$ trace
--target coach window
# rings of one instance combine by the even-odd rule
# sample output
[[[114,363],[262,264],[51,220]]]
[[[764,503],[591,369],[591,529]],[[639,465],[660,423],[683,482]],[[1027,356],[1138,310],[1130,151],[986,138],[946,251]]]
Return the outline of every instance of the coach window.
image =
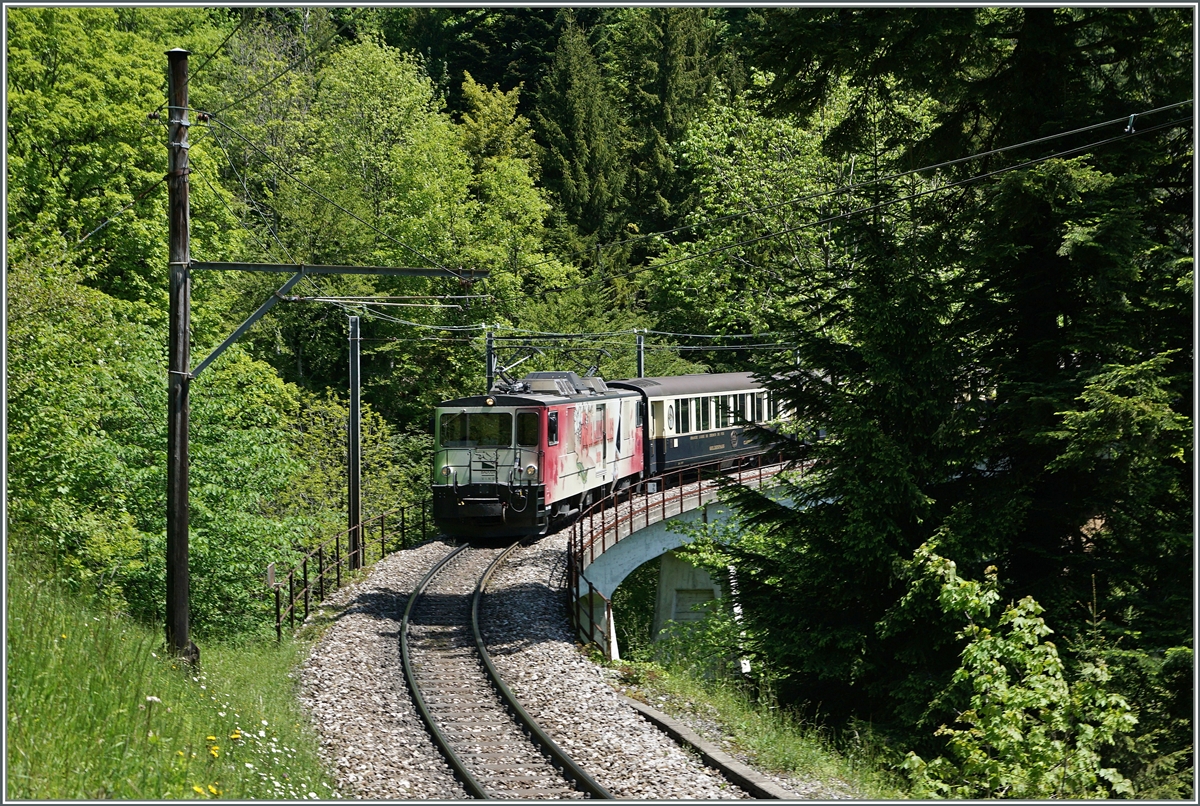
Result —
[[[676,399],[675,403],[676,421],[676,433],[682,434],[690,432],[690,408],[689,401],[685,399]]]
[[[558,429],[558,411],[552,411],[548,413],[548,427],[547,431],[548,441],[548,445],[557,445],[559,440]]]
[[[698,431],[708,431],[711,427],[710,397],[700,397],[695,400],[696,414],[695,418],[696,426]]]

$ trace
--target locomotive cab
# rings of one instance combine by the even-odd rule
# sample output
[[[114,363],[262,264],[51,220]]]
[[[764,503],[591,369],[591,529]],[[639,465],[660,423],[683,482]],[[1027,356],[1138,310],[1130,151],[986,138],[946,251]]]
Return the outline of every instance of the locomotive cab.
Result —
[[[636,393],[609,389],[601,378],[580,378],[573,372],[532,372],[519,382],[498,384],[489,394],[443,402],[435,411],[435,452],[432,483],[434,520],[444,532],[453,536],[513,537],[543,534],[578,511],[582,504],[618,481],[638,476],[642,472],[641,425]]]

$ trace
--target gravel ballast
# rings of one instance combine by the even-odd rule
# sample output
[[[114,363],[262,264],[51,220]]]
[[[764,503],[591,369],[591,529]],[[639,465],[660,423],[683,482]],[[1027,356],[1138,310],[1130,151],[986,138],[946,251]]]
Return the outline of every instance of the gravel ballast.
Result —
[[[624,799],[723,799],[751,797],[639,715],[610,684],[611,674],[582,655],[572,637],[566,614],[566,533],[561,533],[518,548],[492,582],[483,603],[482,623],[491,658],[522,704],[557,743],[614,796]],[[432,541],[414,549],[393,553],[376,564],[364,580],[337,591],[309,620],[330,623],[300,670],[300,695],[320,739],[322,757],[335,772],[342,796],[379,799],[466,799],[466,794],[429,738],[408,694],[399,658],[399,628],[408,596],[433,563],[453,547],[450,542]],[[847,797],[846,791],[769,775],[791,797],[799,799]]]

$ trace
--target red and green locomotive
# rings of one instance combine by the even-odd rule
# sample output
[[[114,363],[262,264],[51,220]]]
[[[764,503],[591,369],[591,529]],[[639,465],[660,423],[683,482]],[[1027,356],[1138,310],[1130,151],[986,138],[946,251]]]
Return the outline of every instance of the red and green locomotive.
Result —
[[[766,392],[750,373],[726,373],[605,381],[598,377],[580,378],[575,372],[534,372],[517,382],[497,384],[490,393],[443,402],[436,410],[433,485],[433,516],[446,534],[467,537],[514,537],[547,533],[611,491],[671,470],[751,455],[759,450],[746,439],[747,424],[765,422],[777,415]]]

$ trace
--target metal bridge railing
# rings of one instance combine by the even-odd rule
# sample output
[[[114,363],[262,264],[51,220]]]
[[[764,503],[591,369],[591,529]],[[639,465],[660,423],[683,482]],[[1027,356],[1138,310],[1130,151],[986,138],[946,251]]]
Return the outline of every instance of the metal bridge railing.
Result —
[[[431,519],[430,500],[419,504],[397,508],[365,520],[361,523],[357,551],[350,551],[352,529],[348,529],[327,538],[303,556],[300,562],[281,578],[277,576],[274,562],[267,566],[267,585],[273,589],[275,602],[275,624],[277,640],[281,640],[285,620],[294,631],[298,613],[302,623],[308,617],[313,599],[319,604],[342,586],[343,570],[364,569],[390,552],[415,546],[427,539]],[[286,587],[287,604],[283,602]]]
[[[735,468],[728,467],[728,460],[674,471],[646,480],[635,487],[613,493],[585,510],[572,526],[568,554],[568,569],[573,601],[571,611],[572,624],[576,634],[584,641],[598,645],[609,655],[612,629],[612,603],[585,576],[585,569],[600,555],[634,532],[701,506],[717,497],[719,488],[713,481],[718,477],[753,486],[762,486],[785,467],[781,458],[769,453],[743,459]],[[604,604],[605,614],[603,620],[597,618],[597,596]]]

